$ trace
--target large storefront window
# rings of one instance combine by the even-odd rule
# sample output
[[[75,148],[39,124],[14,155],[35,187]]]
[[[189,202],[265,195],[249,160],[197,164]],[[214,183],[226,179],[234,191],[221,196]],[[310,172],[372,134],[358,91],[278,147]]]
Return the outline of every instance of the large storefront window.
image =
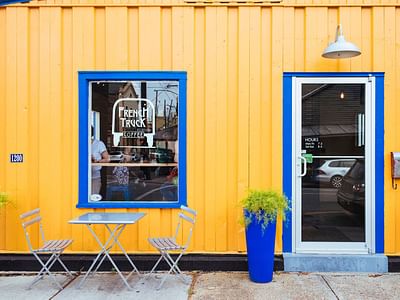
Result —
[[[186,175],[185,122],[186,74],[181,72],[80,72],[80,155],[87,159],[80,158],[80,192],[79,207],[176,207],[185,202],[186,188]]]

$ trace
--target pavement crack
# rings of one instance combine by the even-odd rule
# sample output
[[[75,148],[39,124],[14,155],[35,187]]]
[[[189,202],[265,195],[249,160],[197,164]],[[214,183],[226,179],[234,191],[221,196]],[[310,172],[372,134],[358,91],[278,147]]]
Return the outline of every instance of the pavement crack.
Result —
[[[191,300],[194,293],[195,286],[198,278],[199,277],[199,273],[197,272],[193,272],[192,275],[192,280],[191,284],[189,288],[188,295],[188,299]]]
[[[329,288],[336,298],[336,299],[340,300],[340,299],[331,286],[323,275],[321,275],[322,278],[326,284]]]
[[[80,270],[79,272],[75,272],[77,273],[69,280],[64,284],[62,289],[57,291],[54,295],[49,298],[49,300],[52,300],[53,299],[59,294],[68,286],[76,279],[80,276]]]

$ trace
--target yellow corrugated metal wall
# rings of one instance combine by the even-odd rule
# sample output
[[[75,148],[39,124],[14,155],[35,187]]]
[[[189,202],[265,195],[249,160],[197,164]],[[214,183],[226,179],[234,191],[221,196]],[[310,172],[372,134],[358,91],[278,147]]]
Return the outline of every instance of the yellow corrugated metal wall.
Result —
[[[95,242],[83,226],[67,225],[68,220],[88,210],[76,209],[78,189],[78,105],[77,72],[83,70],[186,70],[188,74],[187,106],[188,140],[188,204],[200,213],[191,251],[232,253],[245,250],[243,229],[238,222],[241,212],[238,202],[248,187],[282,187],[282,72],[287,71],[385,71],[385,253],[400,255],[400,213],[399,192],[391,189],[389,152],[400,149],[399,128],[400,65],[400,8],[375,1],[362,6],[361,1],[352,1],[353,6],[280,4],[270,6],[232,5],[136,5],[131,1],[108,1],[114,5],[96,4],[68,4],[72,1],[34,1],[29,4],[0,7],[0,190],[8,191],[14,204],[0,212],[0,249],[4,252],[27,251],[18,215],[22,212],[40,206],[48,237],[72,237],[75,241],[71,251],[82,252],[97,250]],[[167,209],[138,209],[148,214],[143,220],[125,230],[122,240],[128,251],[146,252],[150,250],[145,238],[171,233],[175,225],[175,211]],[[364,54],[350,60],[328,60],[321,58],[322,49],[334,38],[336,25],[341,22],[346,38],[360,46]],[[24,153],[24,164],[9,164],[9,153]],[[281,251],[281,239],[277,238],[277,252]]]

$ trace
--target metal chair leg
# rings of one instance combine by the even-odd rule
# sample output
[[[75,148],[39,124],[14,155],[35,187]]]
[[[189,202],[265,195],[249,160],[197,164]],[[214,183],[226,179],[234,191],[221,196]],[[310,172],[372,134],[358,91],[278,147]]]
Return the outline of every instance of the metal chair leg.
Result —
[[[43,261],[38,256],[34,254],[34,255],[41,265],[42,266],[41,270],[37,273],[31,284],[26,288],[29,289],[38,281],[42,279],[45,274],[45,269]],[[46,265],[51,263],[52,258],[51,256],[45,264],[47,264]]]
[[[162,252],[161,254],[162,256],[161,257],[162,259],[163,257],[170,267],[170,269],[166,275],[163,278],[161,282],[157,288],[155,289],[159,290],[161,288],[168,276],[172,272],[173,272],[180,278],[182,278],[182,280],[185,284],[186,283],[184,279],[183,280],[183,276],[182,272],[178,266],[178,263],[184,252],[180,253],[176,260],[174,261],[168,252]]]
[[[28,288],[29,290],[33,285],[35,283],[45,274],[43,273],[47,273],[49,276],[56,284],[60,289],[63,289],[63,287],[59,284],[55,278],[55,277],[50,271],[50,269],[55,262],[56,260],[56,253],[52,253],[51,257],[47,261],[45,264],[36,253],[33,253],[34,255],[42,266],[42,269],[35,278],[31,284]],[[42,271],[44,270],[45,272]]]
[[[57,260],[68,274],[69,276],[73,276],[73,274],[71,272],[65,265],[61,260],[59,257],[61,255],[58,255],[56,259],[57,259]]]
[[[158,265],[161,261],[163,257],[162,254],[156,263],[153,267],[149,274],[148,275],[152,274]]]

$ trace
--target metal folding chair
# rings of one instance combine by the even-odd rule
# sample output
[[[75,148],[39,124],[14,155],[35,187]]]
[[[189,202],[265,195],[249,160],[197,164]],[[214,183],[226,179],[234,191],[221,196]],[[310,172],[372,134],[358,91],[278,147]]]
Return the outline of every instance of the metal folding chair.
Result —
[[[179,218],[177,227],[174,236],[172,237],[148,238],[150,244],[160,252],[161,256],[155,264],[152,269],[148,275],[149,276],[154,272],[163,258],[166,261],[170,268],[168,272],[164,277],[157,288],[157,290],[161,288],[167,277],[172,272],[178,275],[182,275],[181,269],[177,266],[180,259],[187,249],[189,245],[195,223],[196,211],[185,206],[181,206],[181,211],[178,215]],[[184,221],[190,223],[190,227],[185,244],[178,244],[177,239],[178,234],[180,228]],[[175,260],[170,255],[171,252],[180,253]],[[184,276],[180,278],[184,280]]]
[[[38,281],[43,278],[43,275],[47,273],[60,289],[64,288],[59,284],[55,278],[55,276],[49,271],[57,260],[64,269],[68,274],[68,275],[73,276],[71,272],[67,268],[63,262],[61,261],[60,256],[65,249],[73,242],[69,239],[59,240],[45,240],[43,228],[41,222],[42,218],[40,215],[40,209],[38,208],[20,215],[21,220],[25,235],[29,248],[31,252],[39,262],[41,264],[42,268],[36,276],[33,281],[28,288],[29,289]],[[35,224],[38,224],[42,243],[40,247],[36,249],[33,248],[27,228]],[[50,258],[45,262],[39,257],[39,254],[51,254]]]

